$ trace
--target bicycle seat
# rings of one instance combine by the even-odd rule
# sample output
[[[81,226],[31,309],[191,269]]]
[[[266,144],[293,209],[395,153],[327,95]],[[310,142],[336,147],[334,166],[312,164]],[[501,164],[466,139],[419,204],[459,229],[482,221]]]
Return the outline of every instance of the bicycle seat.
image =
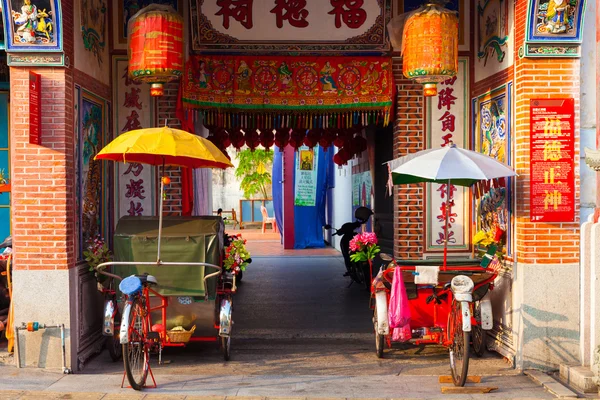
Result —
[[[120,282],[119,286],[119,290],[124,294],[128,296],[134,295],[140,292],[142,288],[142,284],[141,280],[138,276],[132,275],[126,278],[125,278]]]
[[[136,277],[140,279],[142,285],[146,284],[151,285],[157,285],[158,283],[156,278],[152,275],[147,274],[144,274],[140,275],[135,275]]]

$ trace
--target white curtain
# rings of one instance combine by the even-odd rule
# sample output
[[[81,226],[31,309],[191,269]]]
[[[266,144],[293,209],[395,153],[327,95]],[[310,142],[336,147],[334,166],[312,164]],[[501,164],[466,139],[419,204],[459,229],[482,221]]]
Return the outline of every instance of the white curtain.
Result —
[[[212,170],[209,168],[202,168],[193,170],[194,192],[194,205],[192,215],[196,216],[209,215],[213,215],[212,194]],[[205,138],[208,136],[208,131],[203,124],[202,114],[198,113],[197,112],[195,120],[195,132],[196,134]]]

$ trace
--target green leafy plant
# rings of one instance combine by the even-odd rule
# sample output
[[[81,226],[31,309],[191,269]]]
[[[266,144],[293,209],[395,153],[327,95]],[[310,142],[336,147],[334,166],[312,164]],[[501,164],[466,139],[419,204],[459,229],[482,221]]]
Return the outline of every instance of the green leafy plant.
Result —
[[[94,272],[99,281],[103,281],[106,277],[104,275],[100,275],[96,273],[96,267],[101,264],[112,260],[112,254],[106,243],[103,238],[99,235],[89,241],[87,246],[83,253],[86,262],[88,263],[90,272]]]
[[[272,165],[274,154],[272,150],[257,149],[253,151],[247,149],[239,152],[236,156],[239,164],[235,171],[235,177],[242,180],[240,186],[244,193],[245,198],[251,198],[258,193],[264,198],[268,198],[270,187],[272,183],[270,170]]]

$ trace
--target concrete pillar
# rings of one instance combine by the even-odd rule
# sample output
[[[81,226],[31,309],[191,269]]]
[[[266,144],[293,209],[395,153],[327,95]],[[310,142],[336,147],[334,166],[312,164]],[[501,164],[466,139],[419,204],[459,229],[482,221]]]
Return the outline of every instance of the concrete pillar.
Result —
[[[515,247],[516,258],[513,288],[513,331],[517,347],[516,365],[518,369],[538,368],[543,370],[556,369],[560,363],[578,363],[580,355],[579,286],[580,282],[579,251],[580,230],[578,205],[580,193],[578,180],[575,185],[576,221],[569,223],[539,223],[530,221],[530,98],[575,98],[575,177],[579,177],[579,149],[580,129],[577,123],[580,119],[580,60],[565,58],[521,58],[515,53],[515,110],[514,163],[518,175],[516,191],[515,230],[516,234]],[[517,1],[515,5],[515,49],[524,46],[529,1]]]

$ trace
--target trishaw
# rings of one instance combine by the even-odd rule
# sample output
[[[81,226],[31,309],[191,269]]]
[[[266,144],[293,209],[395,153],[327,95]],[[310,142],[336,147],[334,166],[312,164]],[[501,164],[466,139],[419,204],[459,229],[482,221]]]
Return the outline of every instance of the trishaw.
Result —
[[[455,386],[464,386],[467,377],[471,343],[475,352],[479,357],[483,354],[485,346],[485,331],[493,328],[493,321],[491,303],[485,296],[494,286],[494,281],[497,276],[497,269],[489,266],[484,269],[477,260],[467,261],[447,261],[446,266],[439,269],[437,283],[432,281],[422,284],[418,283],[417,275],[425,268],[436,268],[430,260],[410,260],[396,261],[386,254],[380,254],[385,266],[373,282],[372,291],[375,301],[372,306],[374,310],[373,319],[375,335],[376,355],[383,358],[384,346],[392,347],[392,329],[389,324],[388,311],[391,289],[395,270],[397,265],[402,274],[410,311],[410,327],[412,335],[411,342],[417,345],[441,345],[449,349],[451,373]]]
[[[447,258],[447,254],[451,209],[453,202],[452,192],[455,186],[469,187],[481,181],[495,180],[500,187],[500,177],[505,184],[504,178],[517,175],[510,167],[492,158],[477,152],[460,148],[452,143],[443,147],[423,150],[388,162],[389,185],[421,183],[425,182],[441,184],[443,202],[442,209],[445,221],[443,236],[444,250],[442,267],[437,266],[430,260],[394,261],[389,255],[380,257],[389,264],[379,272],[372,285],[375,299],[374,321],[377,355],[382,357],[384,341],[391,345],[388,305],[390,289],[394,283],[395,271],[400,271],[402,279],[396,289],[404,285],[404,290],[395,290],[393,306],[406,312],[404,318],[397,318],[402,312],[393,315],[395,329],[402,329],[399,339],[413,341],[418,344],[438,344],[449,348],[452,379],[456,386],[465,386],[469,362],[469,352],[471,341],[476,353],[481,354],[484,347],[483,330],[490,330],[493,326],[491,302],[484,297],[492,287],[500,265],[496,256],[496,247],[491,245],[482,261],[460,262],[454,265]],[[396,301],[396,294],[400,291],[400,301]]]
[[[114,237],[115,257],[117,261],[101,264],[102,267],[111,267],[111,273],[102,270],[98,272],[119,281],[119,289],[122,294],[123,302],[119,332],[112,333],[118,336],[123,347],[125,374],[132,388],[139,390],[145,386],[148,374],[154,381],[149,362],[149,353],[158,353],[158,362],[162,364],[162,350],[168,347],[182,347],[191,342],[214,342],[219,344],[226,361],[230,359],[232,316],[232,296],[236,291],[236,276],[222,268],[224,231],[221,217],[164,217],[162,233],[163,243],[163,258],[176,261],[158,263],[149,260],[156,256],[158,219],[154,217],[123,217],[118,223]],[[105,327],[114,326],[114,314],[105,311]]]
[[[230,356],[232,295],[236,290],[236,276],[223,269],[225,232],[221,217],[163,217],[164,187],[170,183],[169,176],[163,176],[160,181],[159,217],[132,216],[120,218],[113,239],[115,260],[97,265],[96,271],[118,281],[124,302],[118,335],[122,346],[125,371],[122,386],[126,376],[133,390],[142,390],[149,374],[156,388],[149,361],[150,352],[156,351],[161,363],[163,347],[184,347],[189,341],[218,342],[221,346],[226,361]],[[93,159],[146,164],[157,166],[176,166],[194,168],[225,168],[233,166],[225,155],[209,141],[193,134],[165,126],[131,131],[119,136],[101,150]],[[104,333],[114,328],[118,306],[105,311]]]

